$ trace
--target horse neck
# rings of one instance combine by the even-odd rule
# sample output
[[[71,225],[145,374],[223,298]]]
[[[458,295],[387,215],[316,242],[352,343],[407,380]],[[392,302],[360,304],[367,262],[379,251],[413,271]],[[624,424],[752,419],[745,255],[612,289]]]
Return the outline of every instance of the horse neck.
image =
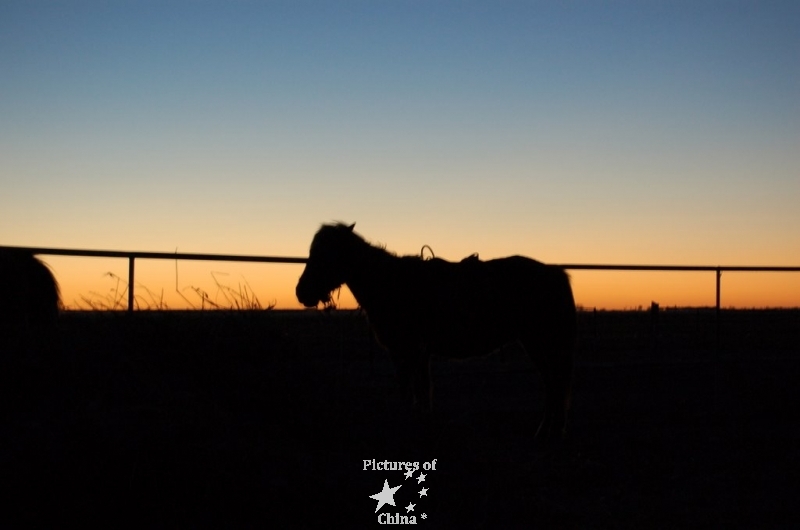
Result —
[[[387,274],[393,263],[398,258],[381,248],[367,244],[355,251],[349,277],[345,282],[360,306],[368,311],[385,298],[380,295]]]

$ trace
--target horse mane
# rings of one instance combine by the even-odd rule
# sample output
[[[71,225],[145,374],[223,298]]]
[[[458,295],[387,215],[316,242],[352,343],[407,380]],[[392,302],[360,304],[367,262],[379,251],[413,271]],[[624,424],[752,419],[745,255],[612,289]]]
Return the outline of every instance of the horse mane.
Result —
[[[370,242],[359,233],[354,231],[355,223],[349,224],[340,221],[336,221],[331,223],[322,223],[315,237],[315,242],[319,236],[320,239],[335,238],[344,238],[350,243],[364,248],[368,247],[372,249],[378,250],[390,256],[397,257],[396,253],[391,251],[386,248],[386,244]]]

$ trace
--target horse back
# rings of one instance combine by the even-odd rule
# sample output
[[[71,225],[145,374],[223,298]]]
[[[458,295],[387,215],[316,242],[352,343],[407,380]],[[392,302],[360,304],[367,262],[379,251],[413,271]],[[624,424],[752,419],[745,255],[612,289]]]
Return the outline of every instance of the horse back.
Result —
[[[481,306],[487,311],[491,309],[497,310],[501,313],[511,312],[526,313],[533,311],[540,313],[562,310],[569,311],[574,309],[574,302],[568,276],[564,270],[523,256],[511,256],[484,261],[472,256],[459,262],[447,262],[437,270],[433,269],[426,279],[425,286],[430,292],[438,292],[441,297],[440,305]]]
[[[456,263],[436,258],[429,260],[400,259],[400,269],[393,276],[395,286],[402,295],[376,315],[376,331],[385,346],[400,343],[422,347],[450,357],[463,357],[489,353],[505,344],[530,335],[537,335],[549,341],[574,335],[575,307],[568,276],[563,270],[520,255],[484,261],[472,256]]]

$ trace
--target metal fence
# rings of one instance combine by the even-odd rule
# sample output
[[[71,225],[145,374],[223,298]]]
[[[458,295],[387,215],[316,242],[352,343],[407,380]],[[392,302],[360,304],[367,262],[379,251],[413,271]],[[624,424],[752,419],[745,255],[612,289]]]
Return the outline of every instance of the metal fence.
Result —
[[[128,299],[127,310],[131,313],[134,309],[135,259],[144,259],[244,262],[304,264],[308,259],[296,257],[232,255],[214,254],[115,251],[6,246],[0,246],[0,251],[8,250],[33,253],[39,255],[53,255],[87,257],[124,258],[128,260]],[[721,297],[721,279],[723,272],[800,272],[800,267],[782,266],[699,266],[677,265],[621,265],[599,264],[554,264],[568,270],[645,271],[713,272],[716,279],[716,311],[719,316]]]

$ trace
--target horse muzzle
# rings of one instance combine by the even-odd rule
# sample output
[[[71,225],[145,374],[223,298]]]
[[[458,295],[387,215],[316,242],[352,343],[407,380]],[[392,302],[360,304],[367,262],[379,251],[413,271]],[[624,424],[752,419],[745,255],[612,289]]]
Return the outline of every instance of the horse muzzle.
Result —
[[[318,302],[313,301],[313,299],[309,297],[305,296],[298,292],[296,292],[296,296],[298,301],[305,307],[312,307],[317,306]]]
[[[296,296],[298,301],[304,306],[308,308],[312,307],[316,307],[322,300],[318,296],[310,295],[309,293],[302,290],[299,284],[296,289]]]

